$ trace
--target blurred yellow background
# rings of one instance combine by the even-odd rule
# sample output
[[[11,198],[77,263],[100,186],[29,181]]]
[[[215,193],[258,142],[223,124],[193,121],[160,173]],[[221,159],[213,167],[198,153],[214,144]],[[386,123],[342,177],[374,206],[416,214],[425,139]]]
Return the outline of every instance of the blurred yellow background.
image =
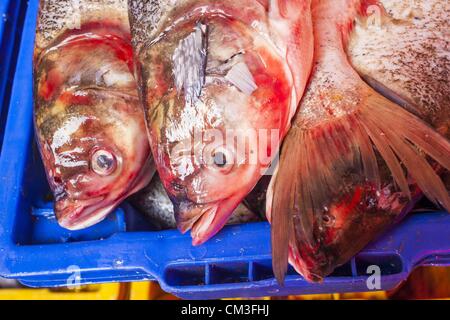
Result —
[[[0,300],[177,300],[178,298],[163,291],[157,283],[153,282],[134,282],[132,283],[118,283],[84,286],[77,289],[40,289],[18,288],[0,288]],[[291,300],[334,300],[365,299],[375,300],[398,299],[450,299],[450,268],[427,267],[423,267],[415,270],[410,276],[408,280],[395,289],[389,292],[345,293],[281,297],[266,297],[257,299],[272,300],[286,299]]]

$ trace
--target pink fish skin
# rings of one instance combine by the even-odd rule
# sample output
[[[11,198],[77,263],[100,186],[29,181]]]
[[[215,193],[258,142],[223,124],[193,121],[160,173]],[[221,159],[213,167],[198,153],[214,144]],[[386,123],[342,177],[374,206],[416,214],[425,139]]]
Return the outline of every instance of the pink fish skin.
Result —
[[[450,199],[448,190],[435,170],[438,163],[443,170],[450,170],[450,144],[448,140],[449,107],[448,98],[441,99],[442,92],[449,92],[448,78],[442,82],[437,79],[448,73],[448,41],[445,25],[448,21],[448,3],[441,1],[314,0],[312,6],[315,42],[314,66],[309,84],[291,128],[283,144],[278,171],[268,190],[268,214],[272,229],[274,271],[278,281],[283,282],[288,262],[309,281],[321,281],[339,266],[347,262],[370,242],[404,216],[422,193],[435,203],[450,210]],[[405,14],[395,17],[398,7],[406,8]],[[430,14],[417,15],[430,9],[435,8]],[[408,55],[416,56],[407,64]],[[410,73],[413,68],[420,74]],[[395,32],[403,36],[392,37]],[[447,49],[442,45],[447,41]]]
[[[37,30],[34,63],[35,119],[36,136],[51,189],[55,198],[55,211],[59,224],[68,229],[76,230],[88,227],[102,220],[127,197],[143,187],[149,182],[153,172],[150,149],[147,138],[143,111],[139,101],[136,81],[134,77],[134,65],[126,1],[88,0],[41,0]]]
[[[310,1],[302,0],[232,1],[212,0],[146,1],[130,0],[130,13],[134,46],[138,64],[137,72],[145,111],[151,147],[160,177],[174,205],[178,227],[183,233],[191,230],[194,245],[200,245],[209,239],[222,228],[234,210],[254,187],[267,170],[272,159],[276,156],[280,142],[287,132],[304,90],[312,66],[313,44]],[[238,146],[240,141],[246,141],[242,151]]]

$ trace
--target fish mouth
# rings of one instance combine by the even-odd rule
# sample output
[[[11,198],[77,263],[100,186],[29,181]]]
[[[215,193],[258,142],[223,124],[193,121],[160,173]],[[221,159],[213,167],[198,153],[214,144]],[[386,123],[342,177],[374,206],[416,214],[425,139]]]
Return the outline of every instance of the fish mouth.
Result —
[[[226,223],[228,216],[227,212],[222,209],[221,202],[208,203],[204,204],[196,204],[186,201],[184,201],[174,205],[175,215],[178,229],[184,234],[191,229],[192,243],[195,246],[203,244],[217,233],[223,226]]]
[[[296,233],[296,246],[290,246],[289,262],[294,268],[299,273],[308,281],[313,282],[320,282],[326,277],[330,275],[339,267],[347,263],[359,252],[388,228],[393,225],[398,215],[392,212],[383,210],[369,211],[365,211],[355,210],[346,217],[346,221],[338,227],[329,227],[319,226],[318,221],[315,228],[308,234],[304,229],[302,233]]]
[[[64,198],[60,199],[55,202],[55,213],[60,226],[66,229],[74,231],[84,229],[96,224],[105,218],[114,208],[115,204],[104,204],[105,196],[98,197],[84,200],[76,200],[68,198]]]
[[[144,188],[151,180],[155,172],[155,168],[151,157],[149,157],[143,167],[136,179],[127,192],[122,193],[115,198],[108,195],[104,195],[87,199],[74,199],[64,192],[55,196],[56,199],[54,207],[56,217],[60,226],[66,229],[74,231],[84,229],[92,226],[100,222],[104,219],[122,202],[129,196]]]
[[[334,269],[344,263],[340,263],[339,257],[332,248],[327,248],[321,247],[318,243],[315,245],[307,245],[294,247],[290,246],[289,251],[289,262],[299,274],[301,274],[307,281],[317,283],[322,282],[324,278],[332,273]],[[344,255],[342,259],[346,259]]]

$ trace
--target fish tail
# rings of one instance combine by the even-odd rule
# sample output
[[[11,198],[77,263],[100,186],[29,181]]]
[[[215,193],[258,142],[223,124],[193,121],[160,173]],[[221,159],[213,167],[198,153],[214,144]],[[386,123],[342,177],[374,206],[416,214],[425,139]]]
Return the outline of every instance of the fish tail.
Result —
[[[416,185],[429,199],[450,211],[450,199],[448,190],[435,170],[437,164],[450,171],[450,142],[417,116],[381,95],[365,83],[349,63],[345,50],[345,31],[356,11],[349,10],[349,6],[357,8],[360,1],[334,1],[314,1],[312,6],[315,36],[314,70],[299,110],[281,148],[279,167],[273,180],[268,198],[272,225],[272,247],[274,273],[279,282],[283,282],[288,263],[287,254],[294,268],[308,280],[319,281],[349,259],[396,219],[407,206],[408,199],[416,199]],[[342,10],[348,15],[335,15]]]
[[[446,170],[450,170],[450,142],[443,136],[416,116],[405,110],[369,88],[370,92],[365,106],[361,108],[357,117],[364,134],[370,138],[376,148],[380,153],[390,170],[395,181],[403,192],[410,197],[409,189],[402,166],[406,169],[408,173],[414,180],[425,195],[436,204],[442,205],[446,210],[450,211],[450,197],[443,182],[425,156],[429,156]]]
[[[311,8],[312,0],[270,0],[269,5],[272,15],[281,17],[292,22],[291,29],[293,38],[289,41],[290,45],[287,52],[287,61],[293,70],[298,68],[299,65],[308,66],[312,66],[314,46],[313,40]],[[279,204],[295,204],[295,195],[287,190],[277,193],[277,201],[267,201],[267,208],[268,220],[272,222],[272,236],[273,268],[276,278],[280,284],[284,284],[284,277],[287,271],[289,251],[287,244],[293,233],[290,214],[293,209],[280,211]],[[296,91],[296,98],[294,104],[291,109],[290,118],[294,116],[298,102],[304,92],[309,76],[311,72],[311,68],[298,70],[293,76],[294,84]],[[272,179],[268,191],[268,195],[267,199],[272,199],[272,192],[275,188],[274,183],[277,179]],[[295,165],[282,168],[282,174],[285,170],[296,169]],[[275,214],[271,217],[271,212],[284,212],[287,214]],[[299,39],[303,39],[304,43],[298,43]],[[290,157],[282,154],[281,157]],[[272,203],[276,206],[271,208]],[[293,148],[291,150],[299,151]],[[277,238],[278,234],[281,238]]]
[[[367,93],[365,101],[357,111],[307,129],[297,126],[291,129],[284,141],[278,170],[273,182],[271,209],[273,263],[274,274],[279,282],[283,283],[288,264],[288,254],[296,269],[308,280],[319,281],[323,276],[322,272],[315,274],[311,272],[321,259],[317,241],[317,220],[326,216],[328,211],[344,215],[355,216],[366,214],[361,204],[383,190],[381,183],[379,161],[385,162],[395,183],[403,195],[411,199],[409,175],[429,199],[450,211],[450,197],[446,187],[427,158],[431,158],[445,169],[450,170],[450,142],[420,119],[366,86]],[[315,260],[309,264],[308,259],[312,254]],[[306,255],[305,248],[310,251]]]

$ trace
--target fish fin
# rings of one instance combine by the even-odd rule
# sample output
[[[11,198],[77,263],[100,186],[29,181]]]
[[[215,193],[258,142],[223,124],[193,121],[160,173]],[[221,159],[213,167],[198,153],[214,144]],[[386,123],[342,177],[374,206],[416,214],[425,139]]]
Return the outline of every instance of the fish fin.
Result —
[[[416,106],[414,102],[407,98],[395,92],[374,78],[368,75],[364,74],[360,74],[361,78],[371,87],[377,92],[389,100],[397,104],[406,110],[410,112],[423,119],[424,115],[422,111]]]
[[[366,132],[379,151],[391,171],[396,182],[405,194],[407,188],[405,176],[401,177],[399,169],[400,163],[406,168],[408,173],[415,181],[424,194],[434,203],[443,205],[446,209],[450,211],[450,196],[443,182],[433,167],[423,155],[427,155],[447,170],[450,170],[450,143],[447,139],[414,115],[375,92],[371,92],[368,97],[367,104],[359,110],[359,119]]]
[[[406,172],[412,177],[423,192],[434,203],[443,205],[446,209],[450,211],[450,197],[441,179],[424,156],[429,156],[444,168],[450,171],[450,142],[435,130],[417,117],[369,88],[367,89],[369,93],[364,104],[355,112],[309,130],[305,130],[300,140],[307,147],[307,155],[299,159],[305,168],[302,174],[308,173],[312,176],[305,181],[309,187],[303,191],[312,196],[311,208],[315,204],[325,202],[332,191],[341,184],[341,175],[349,168],[355,168],[357,174],[363,174],[367,182],[380,189],[380,180],[377,159],[375,153],[375,149],[386,163],[395,182],[403,193],[411,198]]]
[[[305,136],[305,131],[295,127],[290,132],[284,141],[283,148],[291,151],[287,152],[282,152],[280,156],[280,164],[274,177],[272,202],[270,207],[272,231],[272,262],[274,274],[277,280],[280,284],[284,284],[284,279],[288,266],[288,256],[292,256],[292,252],[299,252],[296,234],[299,233],[303,235],[305,241],[311,246],[314,241],[313,237],[314,217],[314,213],[307,208],[312,208],[312,195],[306,186],[307,180],[311,173],[310,168],[307,161],[301,161],[307,158],[310,146]],[[300,260],[298,253],[296,260]]]
[[[333,204],[340,203],[343,199],[348,210],[353,210],[346,196],[355,194],[354,186],[362,186],[364,190],[382,190],[379,166],[377,154],[384,160],[395,182],[404,194],[411,199],[411,193],[406,172],[410,175],[428,198],[436,203],[440,203],[450,211],[450,200],[448,192],[442,181],[424,155],[428,156],[446,169],[450,170],[450,144],[448,140],[415,116],[367,87],[368,93],[365,101],[356,111],[309,128],[294,125],[285,139],[282,148],[278,172],[274,184],[271,216],[273,228],[272,241],[274,273],[279,280],[283,279],[282,273],[286,270],[288,240],[290,236],[291,252],[299,252],[302,265],[293,265],[305,278],[317,280],[323,275],[311,274],[307,256],[302,256],[301,248],[308,248],[313,251],[317,250],[315,238],[315,223],[325,215]],[[359,206],[360,200],[356,200],[355,206]]]
[[[272,268],[277,281],[282,287],[284,284],[285,276],[288,270],[289,244],[291,229],[291,212],[294,208],[290,207],[287,209],[279,206],[282,204],[293,204],[295,201],[295,193],[290,190],[282,190],[277,193],[275,199],[275,195],[268,197],[268,199],[272,199],[272,203],[267,203],[267,208],[268,218],[271,224],[272,265]],[[272,180],[268,190],[269,193],[276,187],[271,184],[277,179]],[[283,167],[283,171],[290,169]],[[282,188],[286,185],[282,185],[280,187]],[[280,166],[276,169],[279,170]],[[273,176],[276,177],[277,173]]]

